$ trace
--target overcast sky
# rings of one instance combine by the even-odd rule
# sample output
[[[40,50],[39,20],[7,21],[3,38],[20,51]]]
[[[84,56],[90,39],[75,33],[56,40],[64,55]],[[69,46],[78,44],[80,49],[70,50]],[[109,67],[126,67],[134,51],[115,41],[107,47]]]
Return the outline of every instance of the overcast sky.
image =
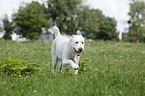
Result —
[[[104,16],[114,17],[117,21],[117,29],[122,32],[123,31],[128,27],[127,23],[126,23],[129,18],[128,14],[129,10],[129,2],[130,4],[129,0],[85,0],[87,5],[89,5],[91,9],[92,8],[103,10],[101,11],[106,15]],[[13,13],[17,11],[19,7],[22,2],[27,2],[29,3],[33,1],[42,1],[40,0],[0,0],[0,18],[3,18],[6,13],[9,17],[10,19],[12,14]]]

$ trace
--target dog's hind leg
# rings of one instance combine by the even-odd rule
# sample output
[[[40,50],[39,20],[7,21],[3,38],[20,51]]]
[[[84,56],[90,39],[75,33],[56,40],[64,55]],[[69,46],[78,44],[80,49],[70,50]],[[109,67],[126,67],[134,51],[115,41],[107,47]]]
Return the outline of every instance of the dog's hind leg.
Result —
[[[52,61],[53,60],[52,64],[53,66],[53,73],[55,73],[57,64],[58,62],[58,58],[57,57],[53,57]]]
[[[59,66],[59,71],[63,70],[62,69],[62,58]]]

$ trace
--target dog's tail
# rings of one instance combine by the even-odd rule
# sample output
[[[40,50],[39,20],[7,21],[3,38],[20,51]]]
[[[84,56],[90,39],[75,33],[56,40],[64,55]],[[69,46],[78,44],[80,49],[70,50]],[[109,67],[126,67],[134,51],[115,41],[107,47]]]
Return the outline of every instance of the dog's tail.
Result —
[[[53,31],[55,34],[55,38],[59,37],[60,36],[61,36],[59,29],[57,26],[55,26],[53,27]]]

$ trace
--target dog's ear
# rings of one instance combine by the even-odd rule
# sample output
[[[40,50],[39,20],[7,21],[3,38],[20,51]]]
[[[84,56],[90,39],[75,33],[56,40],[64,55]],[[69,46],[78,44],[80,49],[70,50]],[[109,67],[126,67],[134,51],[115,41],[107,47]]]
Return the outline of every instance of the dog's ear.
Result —
[[[71,38],[74,38],[75,36],[76,35],[72,35]]]
[[[75,36],[76,35],[72,35],[70,39],[70,42],[72,42]]]

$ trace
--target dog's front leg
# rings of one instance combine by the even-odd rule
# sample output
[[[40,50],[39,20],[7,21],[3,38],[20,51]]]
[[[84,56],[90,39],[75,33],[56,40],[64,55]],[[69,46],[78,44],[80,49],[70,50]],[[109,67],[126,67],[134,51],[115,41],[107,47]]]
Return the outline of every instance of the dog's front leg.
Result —
[[[74,63],[72,60],[70,60],[64,59],[62,62],[64,67],[66,64],[70,64],[73,68],[74,75],[75,74],[79,73],[78,72],[79,65]]]
[[[80,56],[76,56],[75,55],[74,60],[77,65],[79,64],[79,60]]]
[[[79,64],[79,60],[80,56],[76,56],[75,55],[74,60],[77,65]],[[78,67],[77,69],[73,69],[73,71],[76,75],[78,72]]]

